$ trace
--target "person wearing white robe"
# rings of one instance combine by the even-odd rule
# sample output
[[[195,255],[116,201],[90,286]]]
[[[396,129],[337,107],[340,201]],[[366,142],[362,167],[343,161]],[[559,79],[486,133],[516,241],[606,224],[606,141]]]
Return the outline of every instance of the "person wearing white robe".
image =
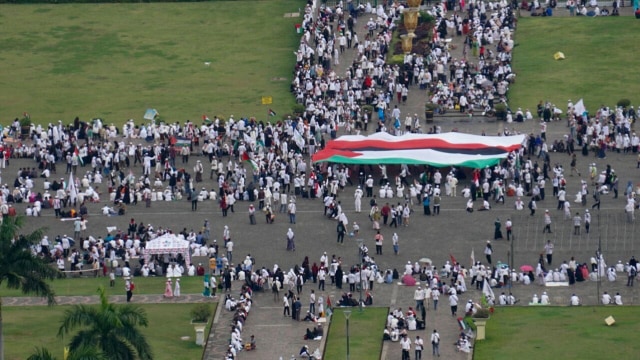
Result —
[[[615,269],[612,267],[610,267],[607,271],[607,277],[610,282],[615,282],[617,277],[617,275]]]
[[[622,298],[620,294],[618,293],[615,294],[613,302],[617,305],[623,305]]]
[[[540,304],[543,305],[549,305],[550,303],[549,297],[546,292],[543,292],[543,293],[540,298]]]
[[[166,270],[166,277],[169,278],[174,277],[174,267],[173,265],[169,265]]]
[[[181,295],[180,279],[178,277],[175,282],[174,292],[173,293],[174,297],[180,297]]]

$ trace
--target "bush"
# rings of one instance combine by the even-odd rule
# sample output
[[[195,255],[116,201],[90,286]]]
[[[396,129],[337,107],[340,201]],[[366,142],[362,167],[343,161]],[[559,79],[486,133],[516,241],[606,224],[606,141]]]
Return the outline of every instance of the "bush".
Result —
[[[25,114],[24,117],[19,120],[20,126],[23,127],[28,127],[32,125],[32,123],[29,115],[27,114]]]
[[[305,110],[305,106],[301,104],[294,104],[292,108],[292,113],[297,116],[299,116],[303,114]]]
[[[191,310],[190,314],[193,322],[208,322],[209,318],[211,315],[211,308],[208,304],[204,303],[200,303],[200,304],[195,305]]]
[[[481,308],[477,310],[475,314],[473,314],[473,318],[481,319],[485,319],[489,318],[490,313],[489,309],[485,308]]]
[[[500,120],[504,120],[506,119],[507,111],[507,105],[503,103],[499,103],[495,105],[494,104],[495,114],[497,119]]]
[[[617,102],[617,106],[619,107],[626,108],[630,106],[631,102],[629,99],[621,99]]]
[[[434,21],[434,17],[427,12],[425,11],[420,11],[419,14],[418,20],[418,24],[432,24]]]
[[[393,55],[389,58],[388,59],[387,63],[390,65],[403,65],[404,63],[404,54],[395,54],[397,55]]]
[[[437,107],[438,109],[438,105],[430,102],[429,102],[425,104],[425,111],[434,111]]]
[[[374,110],[374,107],[371,105],[366,105],[362,106],[362,111],[369,114],[372,114]]]

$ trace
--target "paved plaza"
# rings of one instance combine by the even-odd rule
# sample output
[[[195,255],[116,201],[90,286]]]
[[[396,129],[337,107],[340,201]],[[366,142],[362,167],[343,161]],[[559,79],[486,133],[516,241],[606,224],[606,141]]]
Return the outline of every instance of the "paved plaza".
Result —
[[[538,212],[531,217],[528,210],[515,211],[513,197],[507,197],[505,204],[494,204],[491,211],[466,213],[464,197],[443,197],[440,216],[422,216],[422,205],[414,205],[409,227],[381,228],[384,239],[383,254],[374,257],[381,270],[397,269],[401,272],[407,261],[415,262],[422,257],[429,257],[439,269],[452,255],[468,269],[473,251],[477,260],[485,262],[483,250],[487,241],[493,239],[494,221],[512,218],[515,238],[513,243],[515,268],[525,264],[535,265],[546,241],[551,240],[555,245],[552,268],[573,257],[587,264],[600,245],[606,262],[610,266],[619,260],[625,263],[638,249],[638,222],[626,222],[624,187],[628,180],[637,185],[640,179],[636,154],[607,153],[606,160],[578,154],[578,169],[587,181],[588,163],[596,163],[599,172],[609,165],[619,174],[621,195],[615,200],[612,194],[603,195],[601,209],[592,211],[593,217],[590,234],[574,235],[572,220],[563,220],[563,212],[556,210],[557,200],[549,196],[538,204]],[[101,216],[100,208],[106,203],[89,204],[88,233],[96,236],[105,236],[107,227],[114,226],[126,232],[130,219],[179,231],[183,229],[199,231],[206,219],[211,221],[211,235],[221,243],[223,226],[228,224],[234,244],[233,262],[241,261],[248,253],[255,258],[257,267],[273,268],[275,263],[286,270],[300,264],[307,255],[311,264],[318,263],[323,252],[341,257],[345,268],[359,262],[356,238],[346,238],[344,244],[336,244],[336,222],[324,216],[322,200],[297,198],[297,222],[291,225],[286,214],[277,212],[275,224],[267,224],[261,214],[257,214],[257,225],[250,225],[247,211],[249,203],[240,201],[235,206],[235,212],[224,218],[217,203],[210,201],[198,203],[198,211],[191,211],[191,201],[153,202],[149,209],[142,204],[128,206],[126,216]],[[306,343],[313,350],[322,343],[304,341],[303,336],[308,323],[296,322],[282,316],[281,301],[274,302],[270,292],[255,295],[255,304],[244,327],[243,338],[256,334],[258,350],[240,354],[239,359],[288,359]],[[453,130],[474,134],[498,134],[505,126],[516,132],[537,134],[540,127],[538,121],[506,124],[481,116],[469,117],[450,115],[437,117],[434,123],[445,132]],[[458,335],[458,327],[454,318],[449,315],[447,296],[441,296],[439,311],[427,310],[427,328],[410,333],[412,339],[419,335],[427,340],[435,327],[440,332],[442,357],[446,359],[465,359],[465,355],[454,351],[453,344]],[[546,287],[516,284],[510,291],[526,305],[533,294],[548,291],[552,304],[566,305],[572,292],[578,294],[585,305],[596,305],[598,296],[595,282],[588,281],[568,287]],[[353,198],[355,187],[348,186],[338,196],[350,223],[357,222],[360,226],[360,237],[373,253],[375,235],[366,210],[355,214]],[[414,306],[413,296],[414,288],[397,285],[376,285],[373,290],[374,306],[407,307]],[[230,314],[219,305],[205,359],[221,359],[228,340]],[[53,210],[46,210],[40,218],[28,218],[24,231],[30,231],[45,226],[50,239],[58,235],[74,233],[72,222],[63,222],[54,218]],[[625,287],[626,277],[621,273],[616,282],[602,281],[600,291],[621,292],[625,304],[640,304],[637,287]],[[2,170],[2,183],[13,184],[18,168],[37,166],[33,160],[18,159]],[[579,191],[581,177],[567,177],[567,193],[572,202],[573,213],[590,209],[593,201],[590,196],[585,207],[573,202],[573,195]],[[422,117],[425,96],[416,89],[410,95],[408,105],[401,105],[403,114],[416,113]],[[493,262],[507,263],[512,244],[506,240],[492,241],[494,248]],[[549,143],[561,138],[569,131],[565,120],[548,124],[547,134]],[[400,359],[399,343],[385,343],[382,359]],[[551,153],[551,164],[560,164],[568,171],[571,157],[564,153]],[[548,208],[552,215],[552,234],[543,234],[543,212]],[[481,294],[467,284],[470,290],[459,297],[462,305],[469,299],[479,300]],[[290,227],[295,233],[295,252],[286,251],[286,234]],[[330,284],[324,292],[316,292],[335,301],[342,293]],[[400,252],[394,256],[390,242],[394,232],[399,236]],[[135,302],[163,302],[159,296],[135,296]],[[303,309],[307,308],[309,290],[316,284],[306,284],[301,297]],[[216,188],[218,184],[206,177],[197,187]],[[187,165],[177,160],[177,166],[190,170],[198,157],[192,157]],[[96,297],[65,299],[73,303],[95,301]],[[204,301],[197,294],[183,297],[186,302]],[[19,300],[4,298],[4,306],[18,305]],[[460,180],[458,192],[467,184],[470,173],[466,168],[467,180]],[[55,176],[67,180],[63,165]],[[25,204],[16,204],[18,213],[24,213]],[[413,166],[412,177],[417,177],[421,170]],[[530,109],[534,108],[540,99],[531,99]],[[349,54],[341,58],[343,65],[350,61]],[[141,174],[142,168],[132,168],[136,176]],[[426,344],[425,358],[430,356],[430,346]],[[84,166],[77,175],[82,176],[89,168]],[[42,189],[42,181],[36,180],[36,189]],[[233,294],[237,294],[240,285],[235,282]],[[596,104],[586,104],[592,113]],[[378,175],[377,167],[373,166],[372,174]],[[432,125],[423,123],[423,130]],[[547,183],[547,195],[552,187]],[[390,174],[398,169],[390,167]],[[495,289],[496,296],[503,290]],[[396,198],[387,201],[401,202]]]

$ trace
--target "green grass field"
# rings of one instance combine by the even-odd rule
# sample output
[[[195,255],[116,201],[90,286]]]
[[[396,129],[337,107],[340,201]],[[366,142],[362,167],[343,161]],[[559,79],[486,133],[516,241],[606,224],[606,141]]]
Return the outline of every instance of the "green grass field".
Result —
[[[66,306],[59,306],[49,307],[44,306],[40,307],[3,307],[5,358],[9,360],[23,360],[32,354],[35,346],[48,348],[57,358],[62,359],[63,347],[67,344],[71,337],[60,338],[56,336]],[[195,334],[194,327],[190,323],[190,317],[189,313],[194,304],[140,304],[146,310],[149,321],[149,326],[142,329],[154,353],[154,359],[165,360],[186,360],[201,359],[203,348],[195,345]],[[184,336],[189,336],[191,340],[180,340]],[[215,302],[212,306],[212,314],[214,314],[216,305]]]
[[[325,351],[323,355],[323,359],[342,359],[346,357],[346,321],[342,311],[346,310],[351,310],[349,334],[350,354],[350,360],[367,360],[380,359],[380,354],[382,347],[382,342],[383,332],[389,308],[367,307],[361,314],[357,308],[350,309],[338,308],[334,311],[329,328]]]
[[[602,360],[609,359],[631,359],[637,357],[637,348],[631,344],[636,343],[639,327],[637,319],[640,314],[640,308],[626,306],[622,307],[527,307],[499,308],[487,323],[486,331],[486,340],[475,342],[474,360],[499,360],[503,359],[536,360],[542,357],[553,358]],[[615,325],[608,327],[603,320],[610,315],[616,319]]]
[[[293,54],[298,40],[294,27],[302,18],[284,18],[285,13],[298,12],[305,2],[286,0],[282,1],[227,1],[188,3],[26,5],[0,5],[0,62],[4,65],[0,77],[0,101],[3,105],[0,115],[4,125],[24,112],[29,112],[34,122],[44,124],[61,119],[67,124],[77,115],[83,120],[98,117],[117,124],[132,118],[141,123],[146,108],[156,108],[164,121],[200,120],[203,114],[224,116],[254,116],[265,120],[269,106],[280,115],[291,111],[294,100],[288,90],[295,58]],[[273,96],[273,105],[261,105],[261,96]]]
[[[632,105],[640,105],[640,71],[636,71],[637,63],[637,53],[635,44],[640,26],[640,22],[631,16],[624,17],[604,17],[594,18],[584,17],[536,18],[524,17],[519,19],[515,37],[516,46],[514,50],[513,70],[517,75],[516,83],[509,88],[509,104],[512,109],[519,107],[523,109],[528,108],[535,113],[536,104],[541,100],[552,102],[564,111],[568,100],[575,102],[582,98],[588,110],[593,113],[603,104],[614,107],[619,99],[626,98],[631,100]],[[563,52],[567,59],[558,61],[554,60],[553,55],[558,51]]]
[[[107,296],[116,295],[125,295],[124,286],[124,281],[120,278],[117,279],[114,287],[109,287],[109,281],[108,277],[101,277],[97,278],[89,277],[87,278],[69,278],[57,279],[51,282],[51,286],[55,292],[56,296],[64,296],[97,295],[96,289],[100,286],[104,286]],[[166,277],[134,277],[135,289],[134,294],[158,294],[160,295],[164,293]],[[203,277],[196,276],[192,277],[185,276],[181,278],[181,294],[196,294],[203,292]],[[4,297],[9,297],[13,296],[17,297],[28,296],[17,290],[9,289],[3,286],[0,293]]]

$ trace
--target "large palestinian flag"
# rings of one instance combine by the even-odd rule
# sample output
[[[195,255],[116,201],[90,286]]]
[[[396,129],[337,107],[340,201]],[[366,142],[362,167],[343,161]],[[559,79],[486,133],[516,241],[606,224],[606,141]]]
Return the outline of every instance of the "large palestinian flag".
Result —
[[[394,136],[387,133],[377,133],[370,136],[348,135],[329,142],[325,148],[312,156],[313,162],[329,162],[349,164],[424,164],[437,167],[456,166],[475,168],[495,165],[502,159],[506,158],[509,152],[519,149],[524,141],[526,135],[504,136],[481,136],[453,132],[441,134],[407,134],[400,136]]]

